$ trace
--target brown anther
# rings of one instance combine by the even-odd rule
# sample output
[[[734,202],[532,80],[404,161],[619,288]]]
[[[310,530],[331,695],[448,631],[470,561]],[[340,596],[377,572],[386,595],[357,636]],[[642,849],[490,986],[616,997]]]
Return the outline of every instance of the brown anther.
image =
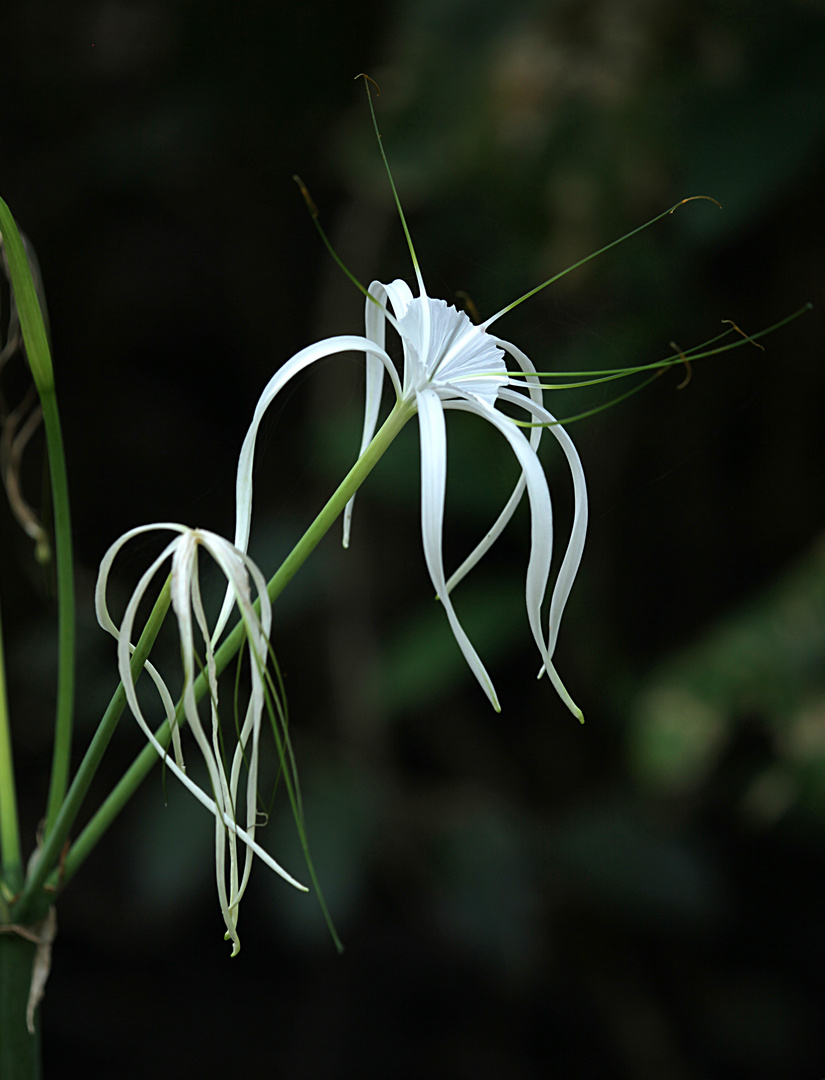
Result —
[[[302,180],[297,174],[293,174],[293,179],[297,184],[313,220],[318,218],[318,210],[311,197],[306,186]]]
[[[671,214],[680,206],[688,202],[698,200],[705,200],[713,202],[718,207],[722,209],[721,204],[713,197],[701,195],[703,196],[694,196],[683,199],[673,207],[670,211]]]
[[[678,353],[686,369],[686,374],[682,382],[677,385],[676,390],[682,390],[687,386],[692,377],[692,369],[690,361],[686,356],[684,352],[675,342],[671,341],[670,346],[674,351]]]
[[[369,81],[374,85],[376,90],[377,96],[380,96],[380,88],[376,81],[372,77],[367,74],[362,72],[355,76],[355,79],[362,78]],[[367,90],[369,93],[369,88],[367,85]]]
[[[469,293],[463,290],[458,290],[455,294],[457,298],[461,299],[464,305],[464,309],[474,324],[477,324],[481,322],[480,314],[476,306]]]
[[[728,324],[743,337],[762,351],[766,351],[763,346],[757,342],[746,333],[734,322],[728,319],[723,319],[722,324]]]

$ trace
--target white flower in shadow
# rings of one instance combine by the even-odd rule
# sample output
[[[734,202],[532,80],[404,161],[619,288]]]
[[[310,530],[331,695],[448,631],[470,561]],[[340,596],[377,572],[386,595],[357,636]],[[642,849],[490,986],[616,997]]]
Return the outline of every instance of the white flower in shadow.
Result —
[[[265,676],[271,620],[271,607],[263,576],[249,556],[215,533],[170,522],[133,528],[122,536],[108,549],[101,563],[95,594],[96,615],[101,626],[117,640],[118,668],[129,706],[143,732],[173,773],[215,817],[216,876],[220,906],[235,956],[240,947],[237,931],[238,906],[248,883],[253,853],[296,888],[305,891],[255,840],[260,728],[265,702]],[[174,761],[170,760],[143,716],[130,672],[133,628],[138,607],[156,573],[171,556],[171,603],[178,623],[183,669],[182,704],[184,715],[206,764],[211,788],[211,797],[186,775],[174,703],[164,680],[152,664],[145,665],[160,694],[172,734]],[[213,558],[226,578],[233,606],[237,606],[245,627],[251,682],[250,698],[227,777],[221,744],[215,648],[219,634],[209,629],[201,595],[197,556],[201,547]],[[130,539],[156,529],[176,534],[141,577],[129,601],[119,628],[112,620],[106,602],[108,579],[116,555]],[[200,717],[195,692],[196,664],[196,636],[203,652],[210,699],[211,733],[207,735]],[[245,806],[246,828],[237,824],[239,786],[243,764],[246,768]],[[246,848],[243,872],[239,876],[238,839]],[[252,584],[260,601],[260,616],[253,606]],[[229,868],[225,867],[227,846],[229,850]]]
[[[580,459],[566,431],[543,406],[543,391],[531,361],[519,349],[487,332],[497,315],[477,327],[463,312],[427,295],[416,263],[420,295],[415,298],[406,282],[398,280],[386,285],[374,281],[367,292],[365,336],[332,337],[300,351],[282,366],[263,390],[242,447],[238,468],[236,546],[246,551],[251,521],[253,459],[259,423],[272,400],[293,377],[314,362],[335,353],[354,350],[366,353],[366,405],[360,456],[365,453],[376,431],[385,373],[394,387],[401,423],[417,412],[420,432],[422,540],[428,572],[463,655],[496,710],[500,707],[491,679],[458,618],[450,598],[451,591],[490,548],[512,516],[526,489],[532,516],[531,548],[526,577],[527,618],[543,664],[564,703],[581,720],[582,716],[551,664],[560,621],[582,556],[587,522],[586,486]],[[445,410],[470,411],[494,426],[509,443],[521,470],[519,482],[495,523],[463,565],[447,580],[442,550],[447,464]],[[553,522],[548,481],[537,454],[543,426],[532,426],[528,437],[512,418],[497,407],[500,402],[526,411],[529,424],[547,425],[564,451],[573,477],[575,508],[571,536],[551,598],[547,636],[542,629],[541,611],[547,590],[552,558]],[[403,379],[384,347],[387,322],[399,333],[403,346]],[[352,512],[352,499],[345,511],[344,544],[348,546]],[[524,376],[511,377],[505,363],[507,353]],[[229,594],[217,626],[221,629],[229,613]]]
[[[582,465],[570,437],[543,405],[543,391],[532,363],[521,350],[487,332],[497,315],[476,326],[465,313],[427,295],[419,273],[420,296],[414,297],[406,282],[398,279],[388,286],[373,281],[368,293],[380,303],[367,299],[365,317],[367,338],[383,347],[387,321],[396,328],[402,340],[404,361],[402,399],[415,404],[420,430],[422,536],[427,569],[455,636],[468,664],[497,710],[500,706],[489,675],[460,624],[450,599],[450,592],[492,546],[512,516],[526,488],[531,509],[531,548],[526,577],[526,603],[529,624],[546,670],[565,704],[579,719],[583,718],[551,664],[559,623],[581,559],[587,524],[587,495]],[[445,581],[442,547],[447,461],[444,410],[472,412],[494,426],[510,444],[522,473],[507,504],[483,540],[452,576]],[[553,521],[548,481],[537,455],[543,426],[531,427],[529,439],[513,419],[495,406],[500,402],[526,410],[530,422],[548,426],[567,457],[574,483],[575,507],[571,536],[551,600],[548,636],[543,638],[541,611],[549,580],[553,540]],[[383,383],[383,368],[368,355],[365,417],[360,453],[364,452],[374,434]],[[515,379],[508,375],[505,354],[509,354],[524,374]],[[353,501],[345,513],[344,543],[348,545]]]

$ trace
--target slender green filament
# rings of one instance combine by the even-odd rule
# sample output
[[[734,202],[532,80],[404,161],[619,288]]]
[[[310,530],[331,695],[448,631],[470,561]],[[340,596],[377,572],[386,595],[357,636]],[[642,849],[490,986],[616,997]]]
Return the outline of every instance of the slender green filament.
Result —
[[[709,196],[692,196],[684,199],[643,224],[635,228],[621,237],[611,242],[559,272],[532,289],[525,294],[502,309],[483,323],[482,328],[486,330],[493,322],[551,284],[633,236],[649,227],[666,216],[672,213],[686,202],[698,200],[707,200],[713,202],[721,209],[721,205],[716,200]]]

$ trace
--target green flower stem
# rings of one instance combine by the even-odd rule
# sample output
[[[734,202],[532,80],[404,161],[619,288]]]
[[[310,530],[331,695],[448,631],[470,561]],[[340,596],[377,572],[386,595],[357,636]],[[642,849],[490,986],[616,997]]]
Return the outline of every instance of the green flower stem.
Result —
[[[330,528],[396,436],[414,413],[414,405],[409,402],[398,402],[368,447],[269,582],[267,590],[270,600],[274,602]],[[56,889],[68,883],[159,759],[152,745],[147,744],[118,784],[68,851],[59,871],[53,871],[47,885]],[[219,675],[237,654],[245,639],[244,623],[240,620],[214,654]],[[167,749],[171,738],[169,723],[165,721],[155,733],[160,744]],[[198,701],[206,694],[208,687],[205,676],[200,674],[194,684],[195,697]],[[177,712],[178,723],[186,723],[180,703]],[[123,692],[120,686],[118,692],[121,711],[123,707]],[[137,652],[132,663],[133,677],[137,660]],[[27,882],[26,891],[30,888],[31,882]]]
[[[5,1080],[39,1080],[41,1073],[40,1061],[39,1010],[34,1011],[35,1034],[30,1034],[27,1028],[26,1012],[36,945],[13,932],[0,932],[0,1076]]]
[[[344,509],[349,499],[353,496],[404,426],[415,413],[415,402],[399,401],[362,455],[269,582],[267,588],[270,601],[274,602],[294,576]],[[239,624],[224,644],[216,653],[216,661],[219,665],[219,671],[234,657],[242,640],[241,624]],[[221,661],[222,654],[236,635],[237,640],[229,654]]]
[[[28,361],[42,405],[53,499],[58,595],[59,649],[54,750],[44,832],[47,836],[53,828],[66,792],[70,761],[74,695],[75,648],[75,615],[73,569],[67,474],[55,389],[53,368],[45,325],[23,242],[8,206],[0,198],[0,232],[7,259]]]
[[[44,840],[36,861],[29,873],[23,890],[13,909],[13,919],[19,923],[30,923],[41,919],[54,899],[54,894],[42,891],[51,874],[51,890],[59,887],[64,877],[63,870],[58,865],[65,844],[82,803],[126,704],[123,686],[119,684],[84,756],[61,807],[51,832]],[[167,578],[136,646],[131,661],[132,678],[137,681],[170,606],[170,590],[171,578]]]
[[[2,860],[2,881],[12,895],[19,890],[23,881],[23,870],[15,789],[15,784],[6,688],[2,630],[2,622],[0,622],[0,856]],[[5,899],[0,895],[0,916],[5,905]]]

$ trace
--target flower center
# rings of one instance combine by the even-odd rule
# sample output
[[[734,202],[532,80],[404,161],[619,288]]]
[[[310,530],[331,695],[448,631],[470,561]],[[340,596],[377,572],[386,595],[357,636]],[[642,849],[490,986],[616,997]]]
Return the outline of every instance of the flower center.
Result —
[[[473,397],[493,407],[499,389],[508,383],[503,352],[486,332],[472,323],[468,316],[442,300],[418,297],[411,300],[398,322],[405,353],[405,391],[413,393],[430,386],[443,397]]]

